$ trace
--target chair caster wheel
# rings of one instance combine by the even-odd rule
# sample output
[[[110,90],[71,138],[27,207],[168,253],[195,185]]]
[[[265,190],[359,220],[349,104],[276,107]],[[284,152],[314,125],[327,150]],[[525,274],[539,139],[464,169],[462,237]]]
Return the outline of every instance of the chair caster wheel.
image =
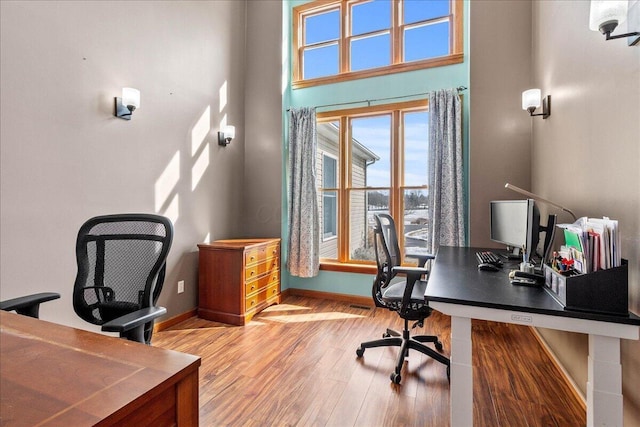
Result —
[[[435,343],[435,347],[438,352],[442,352],[443,350],[443,346],[441,342],[437,341]]]
[[[401,380],[401,375],[394,372],[390,376],[390,380],[395,384],[400,384]]]
[[[362,357],[364,353],[365,349],[360,347],[356,350],[356,354],[358,358]]]

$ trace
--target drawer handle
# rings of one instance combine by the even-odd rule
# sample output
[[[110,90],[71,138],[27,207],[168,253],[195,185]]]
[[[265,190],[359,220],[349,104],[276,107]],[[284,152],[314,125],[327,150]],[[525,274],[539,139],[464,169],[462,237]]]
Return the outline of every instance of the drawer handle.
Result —
[[[255,303],[255,301],[251,301],[251,305],[254,305]]]
[[[255,271],[251,271],[250,274],[252,277],[255,273]]]
[[[253,257],[252,255],[250,259],[253,261],[255,259],[254,255]]]
[[[254,290],[255,288],[255,287],[253,284],[251,287],[251,290]]]

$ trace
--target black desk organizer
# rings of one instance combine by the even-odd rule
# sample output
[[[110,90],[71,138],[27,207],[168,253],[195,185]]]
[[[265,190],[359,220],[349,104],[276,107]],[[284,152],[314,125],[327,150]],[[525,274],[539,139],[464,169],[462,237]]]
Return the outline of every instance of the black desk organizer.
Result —
[[[622,260],[622,266],[591,273],[565,277],[549,266],[544,265],[545,285],[545,290],[555,298],[567,310],[581,311],[620,316],[628,316],[628,260]]]

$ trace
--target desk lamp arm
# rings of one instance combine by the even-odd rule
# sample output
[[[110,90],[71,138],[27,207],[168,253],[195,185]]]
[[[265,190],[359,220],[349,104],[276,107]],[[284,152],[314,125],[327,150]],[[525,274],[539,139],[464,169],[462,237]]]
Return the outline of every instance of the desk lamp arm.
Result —
[[[548,204],[568,213],[572,216],[573,220],[576,221],[577,219],[576,215],[569,209],[533,193],[527,191],[511,184],[506,183],[504,187],[524,195],[538,201]]]

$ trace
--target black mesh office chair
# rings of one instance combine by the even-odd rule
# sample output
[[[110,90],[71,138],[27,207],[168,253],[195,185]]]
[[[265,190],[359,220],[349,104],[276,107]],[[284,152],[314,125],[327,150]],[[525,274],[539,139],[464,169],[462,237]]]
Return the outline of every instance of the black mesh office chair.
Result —
[[[73,306],[76,313],[87,322],[102,326],[103,331],[119,333],[121,337],[134,341],[150,343],[155,319],[166,313],[166,308],[155,306],[163,285],[166,269],[166,261],[173,238],[173,228],[171,222],[165,217],[148,214],[122,214],[95,217],[87,221],[79,231],[76,244],[76,256],[78,269],[73,292]]]
[[[73,306],[76,313],[87,322],[102,326],[102,330],[108,332],[118,332],[122,338],[150,344],[155,319],[166,313],[166,308],[155,306],[163,285],[166,269],[166,261],[173,239],[173,226],[167,218],[150,214],[119,214],[95,217],[87,221],[80,229],[76,243],[77,274],[73,291]],[[42,293],[0,302],[0,310],[12,310],[37,318],[40,303],[59,298],[59,293]]]
[[[415,321],[414,327],[423,325],[424,320],[431,314],[432,310],[424,298],[427,282],[421,279],[429,272],[424,266],[424,262],[434,256],[424,256],[420,261],[421,267],[401,267],[401,259],[394,221],[390,215],[378,214],[374,216],[376,224],[374,235],[377,266],[377,273],[373,283],[373,296],[376,306],[384,307],[396,312],[404,321],[404,328],[402,333],[389,329],[384,333],[382,339],[361,343],[356,351],[357,357],[362,357],[366,348],[389,346],[396,346],[400,347],[395,370],[390,377],[392,382],[399,384],[401,380],[401,371],[404,361],[410,349],[416,350],[430,357],[447,366],[447,376],[450,376],[450,362],[448,358],[424,344],[432,342],[438,351],[442,351],[442,344],[436,336],[421,335],[410,337],[409,321]],[[391,282],[398,273],[406,274],[406,280]]]

